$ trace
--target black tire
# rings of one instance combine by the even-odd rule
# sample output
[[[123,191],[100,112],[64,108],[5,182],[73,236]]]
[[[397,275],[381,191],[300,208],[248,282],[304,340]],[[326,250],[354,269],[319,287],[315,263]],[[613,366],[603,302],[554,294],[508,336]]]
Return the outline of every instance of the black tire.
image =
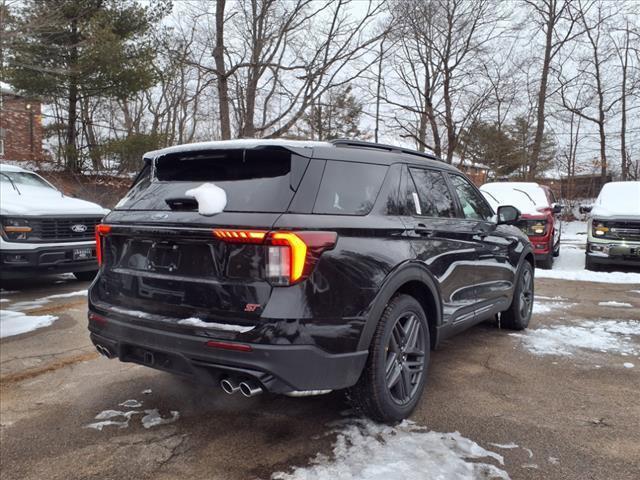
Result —
[[[591,271],[599,271],[601,270],[601,266],[592,261],[592,259],[587,255],[585,259],[585,269]]]
[[[554,262],[554,257],[553,253],[548,253],[544,258],[544,259],[537,262],[536,266],[546,270],[551,270],[553,266]]]
[[[364,369],[356,385],[350,388],[348,394],[350,401],[359,412],[378,422],[396,423],[408,417],[415,408],[421,397],[425,384],[430,355],[430,340],[428,323],[424,312],[419,302],[412,296],[401,294],[392,298],[387,305],[378,323],[369,351],[369,355]]]
[[[97,273],[97,270],[93,270],[91,271],[73,272],[73,274],[77,280],[82,281],[93,281]]]
[[[500,319],[500,327],[513,330],[522,330],[527,328],[531,317],[534,298],[534,274],[533,269],[530,263],[525,261],[522,265],[518,274],[517,281],[511,305],[506,311],[502,312]]]
[[[560,253],[560,242],[558,242],[557,246],[553,251],[553,257],[559,257]]]

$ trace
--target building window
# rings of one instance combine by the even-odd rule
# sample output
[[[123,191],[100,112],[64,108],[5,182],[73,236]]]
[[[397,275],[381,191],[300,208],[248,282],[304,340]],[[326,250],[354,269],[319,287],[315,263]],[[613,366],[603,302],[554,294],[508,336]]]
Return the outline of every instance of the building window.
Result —
[[[0,139],[0,156],[4,156],[4,139]]]

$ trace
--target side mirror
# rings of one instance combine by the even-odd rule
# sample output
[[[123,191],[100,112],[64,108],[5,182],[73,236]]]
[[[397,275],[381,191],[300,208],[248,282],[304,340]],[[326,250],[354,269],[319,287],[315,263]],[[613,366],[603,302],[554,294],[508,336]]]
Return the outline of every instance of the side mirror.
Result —
[[[507,205],[498,207],[497,211],[497,215],[498,219],[497,224],[500,225],[504,224],[507,225],[512,225],[516,223],[520,219],[521,213],[518,209],[512,206]]]
[[[563,207],[563,205],[556,203],[555,202],[552,206],[552,213],[554,214],[558,214],[562,213]]]
[[[586,214],[591,212],[593,207],[592,205],[581,205],[579,208],[579,212],[582,214]]]

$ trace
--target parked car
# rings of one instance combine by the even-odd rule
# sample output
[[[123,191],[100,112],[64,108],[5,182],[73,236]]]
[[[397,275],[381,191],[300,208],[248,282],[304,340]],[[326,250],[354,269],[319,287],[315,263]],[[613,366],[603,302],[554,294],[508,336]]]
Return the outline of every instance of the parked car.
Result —
[[[92,280],[98,268],[95,245],[95,227],[108,211],[94,203],[66,196],[40,175],[16,166],[0,164],[0,279],[23,278],[41,274],[72,272],[78,280]]]
[[[562,224],[560,217],[562,207],[555,197],[553,191],[548,187],[532,182],[496,182],[482,185],[480,189],[493,208],[503,205],[513,205],[521,211],[521,218],[518,225],[529,238],[533,246],[537,266],[546,269],[552,269],[554,258],[559,255]]]
[[[423,391],[431,350],[448,337],[501,312],[501,327],[520,330],[529,324],[534,293],[533,250],[525,234],[510,225],[519,219],[515,207],[501,206],[496,222],[494,212],[475,186],[456,169],[430,155],[391,146],[352,141],[314,143],[258,140],[216,142],[172,147],[145,155],[145,166],[131,190],[98,228],[101,268],[89,292],[89,328],[92,340],[101,354],[188,376],[199,381],[219,383],[225,392],[252,396],[264,391],[300,396],[347,388],[356,407],[378,421],[397,421],[410,415]]]
[[[640,181],[630,181],[628,182],[609,182],[604,185],[593,206],[580,206],[580,213],[589,213],[585,268],[589,270],[598,270],[602,267],[618,266],[633,267],[640,267]]]

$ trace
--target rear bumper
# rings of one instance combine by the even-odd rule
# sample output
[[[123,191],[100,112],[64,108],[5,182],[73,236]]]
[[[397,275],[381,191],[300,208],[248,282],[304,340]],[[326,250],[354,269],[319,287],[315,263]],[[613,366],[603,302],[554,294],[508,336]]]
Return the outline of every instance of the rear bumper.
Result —
[[[293,391],[344,389],[357,383],[367,358],[368,351],[336,354],[331,354],[313,345],[297,345],[241,344],[251,347],[251,351],[237,351],[212,348],[206,345],[208,339],[195,335],[155,329],[100,314],[101,320],[88,322],[92,342],[108,349],[123,362],[131,362],[190,377],[198,382],[215,385],[224,377],[234,377],[240,380],[252,379],[260,383],[265,390],[274,393],[285,393]]]
[[[31,249],[20,250],[14,249],[8,250],[0,248],[0,278],[5,279],[24,278],[40,274],[48,274],[74,272],[90,271],[98,269],[97,261],[95,257],[95,243],[81,243],[69,246],[47,246]],[[73,260],[73,250],[80,248],[91,248],[93,252],[93,257],[86,260]]]

